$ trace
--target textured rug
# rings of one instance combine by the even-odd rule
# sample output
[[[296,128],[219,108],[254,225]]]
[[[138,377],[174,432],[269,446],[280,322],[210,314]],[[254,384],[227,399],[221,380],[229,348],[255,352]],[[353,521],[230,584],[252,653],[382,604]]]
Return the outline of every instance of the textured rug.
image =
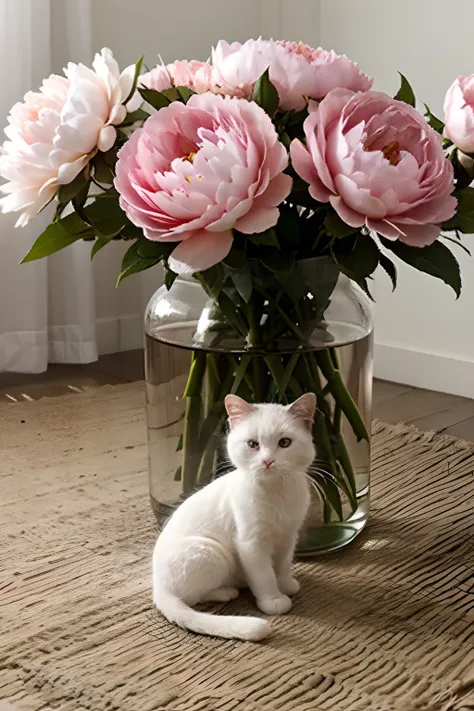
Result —
[[[104,387],[90,393],[0,406],[0,698],[8,711],[365,711],[464,711],[474,708],[474,603],[473,502],[474,446],[407,427],[374,424],[372,517],[369,529],[346,551],[300,564],[298,574],[304,584],[290,615],[273,620],[274,635],[261,645],[191,636],[163,621],[152,608],[150,598],[150,557],[157,530],[147,497],[145,429],[142,384]],[[240,614],[256,613],[250,597],[215,609]]]

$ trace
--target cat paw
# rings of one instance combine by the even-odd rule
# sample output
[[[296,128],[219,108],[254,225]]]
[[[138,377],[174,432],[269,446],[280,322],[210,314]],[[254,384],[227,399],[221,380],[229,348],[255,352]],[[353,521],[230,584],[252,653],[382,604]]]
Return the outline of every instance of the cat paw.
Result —
[[[265,614],[272,616],[273,615],[280,615],[285,614],[290,611],[292,607],[292,603],[290,599],[287,595],[281,595],[278,597],[263,599],[257,599],[257,607]]]
[[[300,589],[300,585],[298,581],[293,577],[290,576],[285,578],[278,580],[278,584],[280,592],[285,595],[292,596],[297,594]]]

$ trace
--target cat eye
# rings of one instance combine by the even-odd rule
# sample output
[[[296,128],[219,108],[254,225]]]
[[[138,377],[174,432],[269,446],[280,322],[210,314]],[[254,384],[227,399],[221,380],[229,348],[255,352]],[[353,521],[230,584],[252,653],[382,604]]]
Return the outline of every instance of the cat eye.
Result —
[[[290,446],[292,442],[293,441],[289,438],[283,438],[279,440],[278,445],[279,447],[286,448]]]
[[[259,446],[258,442],[254,440],[248,440],[247,443],[250,449],[257,449]]]

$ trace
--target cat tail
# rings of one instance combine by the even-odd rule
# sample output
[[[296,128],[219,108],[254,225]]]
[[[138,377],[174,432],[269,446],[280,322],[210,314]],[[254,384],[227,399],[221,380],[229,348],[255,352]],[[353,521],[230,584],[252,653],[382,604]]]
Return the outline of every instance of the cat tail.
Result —
[[[222,616],[196,611],[168,591],[162,589],[155,593],[155,604],[168,621],[175,623],[179,626],[199,634],[217,637],[238,639],[248,641],[259,641],[271,634],[271,627],[267,621],[259,618],[240,616]]]

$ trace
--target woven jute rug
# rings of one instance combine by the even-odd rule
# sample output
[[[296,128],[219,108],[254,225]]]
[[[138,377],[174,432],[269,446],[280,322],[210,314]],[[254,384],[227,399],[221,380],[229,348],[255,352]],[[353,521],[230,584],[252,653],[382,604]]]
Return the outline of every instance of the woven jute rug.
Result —
[[[151,605],[151,554],[157,528],[148,503],[143,384],[99,388],[92,392],[0,407],[0,706],[11,711],[271,711],[463,711],[474,708],[474,615],[473,492],[474,448],[469,444],[404,427],[375,424],[373,446],[373,499],[371,525],[350,549],[298,565],[303,586],[290,615],[273,620],[274,635],[261,645],[193,636],[163,621]],[[245,595],[236,602],[216,609],[237,614],[256,614],[252,599]]]

